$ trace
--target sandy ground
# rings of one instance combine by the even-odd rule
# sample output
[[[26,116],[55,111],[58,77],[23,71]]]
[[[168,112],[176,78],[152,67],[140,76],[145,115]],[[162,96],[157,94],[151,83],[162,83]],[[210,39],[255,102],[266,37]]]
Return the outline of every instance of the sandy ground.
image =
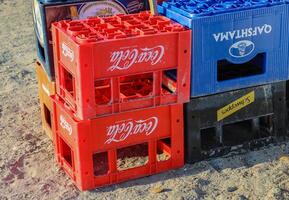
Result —
[[[80,193],[73,185],[64,173],[58,169],[54,161],[52,144],[46,136],[41,131],[40,113],[37,94],[37,84],[34,69],[34,64],[36,57],[32,21],[32,15],[30,7],[30,1],[24,0],[0,0],[0,173],[0,200],[9,199],[126,199],[218,199],[222,200],[229,199],[243,200],[248,199],[289,199],[289,157],[279,157],[289,152],[289,143],[269,147],[253,152],[248,152],[241,155],[215,159],[197,163],[193,165],[188,165],[181,169],[109,187],[87,192]]]

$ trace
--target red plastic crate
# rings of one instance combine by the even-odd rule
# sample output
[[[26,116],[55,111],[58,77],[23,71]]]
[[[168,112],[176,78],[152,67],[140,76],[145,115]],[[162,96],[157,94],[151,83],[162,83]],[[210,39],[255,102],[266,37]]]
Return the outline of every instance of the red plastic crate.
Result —
[[[189,102],[191,60],[191,31],[163,16],[153,16],[146,12],[141,14],[122,15],[104,18],[93,18],[84,20],[70,21],[62,21],[53,24],[53,35],[56,81],[56,92],[69,107],[79,119],[88,119],[97,116],[104,115],[137,109],[177,103]]]
[[[103,117],[87,120],[77,121],[71,112],[66,109],[64,105],[54,97],[50,97],[54,100],[53,113],[53,130],[57,161],[60,166],[71,178],[77,187],[81,190],[87,190],[154,174],[181,167],[184,165],[183,126],[183,104],[178,104],[144,109],[132,112],[125,112]],[[130,166],[131,162],[136,165]]]

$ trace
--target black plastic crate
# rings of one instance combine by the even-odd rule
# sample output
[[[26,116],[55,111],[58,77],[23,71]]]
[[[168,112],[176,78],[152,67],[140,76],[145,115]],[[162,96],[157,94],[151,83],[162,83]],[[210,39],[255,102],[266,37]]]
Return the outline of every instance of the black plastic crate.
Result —
[[[287,110],[289,113],[289,81],[286,81],[286,101],[288,110]]]
[[[212,157],[222,156],[232,151],[245,148],[254,149],[279,140],[285,138],[287,134],[286,122],[287,118],[286,105],[286,81],[277,83],[237,90],[219,94],[191,99],[190,103],[185,104],[185,144],[186,162],[191,163]]]

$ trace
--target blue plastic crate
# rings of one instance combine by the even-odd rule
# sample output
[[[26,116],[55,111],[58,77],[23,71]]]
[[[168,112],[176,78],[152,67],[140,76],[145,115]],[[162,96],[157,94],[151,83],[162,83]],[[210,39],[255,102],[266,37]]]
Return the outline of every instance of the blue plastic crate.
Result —
[[[285,80],[289,78],[288,56],[289,20],[288,6],[284,1],[266,0],[229,0],[167,0],[158,6],[158,12],[192,29],[192,54],[191,97],[203,96],[237,89]]]
[[[111,1],[103,0],[33,0],[33,11],[34,27],[36,35],[36,39],[37,55],[39,60],[42,64],[51,80],[54,80],[54,74],[52,44],[52,39],[50,31],[51,22],[57,21],[65,19],[72,19],[85,18],[89,16],[104,16],[116,14],[121,13],[136,13],[145,10],[149,8],[147,0],[109,0]]]

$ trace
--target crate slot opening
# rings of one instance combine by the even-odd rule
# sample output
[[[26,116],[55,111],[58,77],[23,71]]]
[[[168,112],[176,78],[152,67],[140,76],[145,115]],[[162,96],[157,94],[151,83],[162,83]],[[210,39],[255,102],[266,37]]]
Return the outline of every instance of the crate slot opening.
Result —
[[[217,79],[218,81],[222,81],[251,76],[265,73],[265,67],[266,57],[265,53],[258,53],[254,58],[247,62],[242,64],[238,64],[230,63],[229,61],[225,60],[219,60],[217,63]]]
[[[149,160],[148,151],[148,143],[143,143],[135,145],[132,146],[121,148],[117,150],[117,169],[120,171],[143,166],[147,164]]]
[[[73,153],[71,148],[62,138],[58,138],[60,139],[60,152],[61,156],[64,160],[69,166],[70,167],[72,168],[73,166]]]
[[[207,150],[216,148],[221,146],[219,142],[218,141],[216,133],[215,128],[207,128],[205,129],[201,129],[201,147],[203,150]]]
[[[63,87],[64,87],[63,89],[67,91],[70,95],[74,97],[75,91],[75,79],[69,71],[68,71],[63,67],[62,66],[63,82]]]
[[[231,124],[223,126],[223,141],[224,145],[229,146],[239,145],[254,140],[265,138],[269,136],[270,136],[271,129],[270,126],[272,126],[271,120],[267,117],[259,117],[261,118],[257,118],[254,120],[248,120]]]
[[[102,153],[97,153],[93,154],[93,162],[94,172],[94,176],[99,176],[107,174],[109,170],[108,161],[108,152],[100,152]]]
[[[172,94],[176,93],[178,88],[177,87],[177,69],[170,69],[172,70],[167,70],[163,71],[162,82],[162,93],[165,94]]]
[[[224,146],[232,146],[241,145],[245,143],[260,139],[266,138],[272,136],[273,132],[273,115],[268,115],[270,116],[265,116],[253,119],[245,120],[246,121],[237,122],[225,125],[217,132],[217,129],[212,127],[205,129],[201,129],[201,147],[203,150],[207,150],[216,148]]]
[[[51,112],[45,104],[43,102],[44,113],[45,121],[47,125],[48,125],[50,129],[52,128],[51,121]]]
[[[153,95],[154,84],[153,73],[147,73],[145,74],[133,75],[129,76],[125,76],[120,78],[120,98],[122,102],[133,100],[145,98],[149,97]]]
[[[167,138],[159,140],[157,142],[157,161],[159,162],[169,160],[171,157],[171,138]]]
[[[110,79],[105,79],[103,80],[97,80],[94,82],[95,92],[95,100],[97,105],[102,105],[107,104],[111,102],[111,83]]]
[[[174,69],[172,70],[168,70],[162,71],[162,77],[157,77],[158,74],[150,73],[134,75],[121,77],[120,80],[120,98],[122,102],[146,98],[151,98],[149,97],[156,96],[174,94],[177,92],[177,71],[178,70]],[[160,84],[161,84],[160,93],[157,92],[156,84],[159,83],[157,79],[159,78]]]

